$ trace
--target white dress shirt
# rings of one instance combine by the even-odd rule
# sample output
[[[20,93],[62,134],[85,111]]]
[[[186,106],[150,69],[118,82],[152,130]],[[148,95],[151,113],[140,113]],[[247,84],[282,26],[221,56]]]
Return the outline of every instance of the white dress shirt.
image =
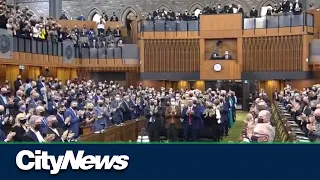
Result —
[[[42,143],[46,142],[42,136],[40,132],[40,131],[35,132],[37,131],[35,131],[31,128],[30,130],[35,133],[36,136],[39,142]]]

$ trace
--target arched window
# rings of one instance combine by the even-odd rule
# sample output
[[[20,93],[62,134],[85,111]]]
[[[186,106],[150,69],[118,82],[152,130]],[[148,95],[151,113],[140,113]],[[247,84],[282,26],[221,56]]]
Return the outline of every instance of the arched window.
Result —
[[[238,6],[234,4],[231,4],[233,9],[233,13],[237,13]],[[225,10],[229,9],[229,5],[225,5],[224,8]]]
[[[97,13],[92,16],[92,21],[99,22],[100,22],[101,18],[101,16]]]
[[[261,7],[261,16],[266,16],[267,11],[270,7],[271,10],[273,8],[271,4],[268,4]]]
[[[198,9],[196,9],[194,11],[196,17],[197,15],[197,18],[202,10]]]
[[[136,20],[136,16],[134,12],[131,11],[127,14],[126,19],[134,20],[135,18]]]

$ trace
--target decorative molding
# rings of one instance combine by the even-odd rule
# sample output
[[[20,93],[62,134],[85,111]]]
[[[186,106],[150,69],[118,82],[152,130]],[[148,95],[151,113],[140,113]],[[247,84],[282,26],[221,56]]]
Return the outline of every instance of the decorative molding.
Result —
[[[91,21],[92,21],[93,17],[95,14],[100,14],[98,15],[102,16],[102,11],[99,9],[95,7],[96,8],[92,8],[89,12],[90,13],[87,13],[86,17],[85,15],[86,19],[86,20]]]
[[[137,12],[132,6],[130,6],[126,7],[124,10],[120,11],[122,12],[120,17],[120,21],[123,23],[127,22],[126,21],[126,18],[129,13],[132,12],[137,17],[139,16]],[[140,13],[139,13],[140,15],[142,14]]]
[[[193,3],[190,7],[188,12],[191,13],[195,11],[197,9],[203,10],[204,8],[204,7],[201,3],[197,2]]]

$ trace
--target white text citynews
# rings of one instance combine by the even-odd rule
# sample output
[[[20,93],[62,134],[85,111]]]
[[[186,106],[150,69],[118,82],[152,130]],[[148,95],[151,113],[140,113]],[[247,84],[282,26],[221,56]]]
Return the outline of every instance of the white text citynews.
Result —
[[[22,150],[17,154],[16,159],[16,164],[18,168],[25,171],[34,170],[48,170],[52,175],[57,174],[62,170],[66,170],[70,166],[72,170],[88,170],[92,169],[99,170],[108,170],[113,169],[118,171],[123,170],[127,168],[129,164],[129,156],[125,155],[104,156],[96,155],[86,155],[84,150],[77,151],[76,156],[73,151],[67,150],[64,155],[55,156],[53,155],[49,155],[47,151],[35,150],[34,152],[27,150]],[[24,158],[28,158],[28,161],[24,163],[23,160]]]

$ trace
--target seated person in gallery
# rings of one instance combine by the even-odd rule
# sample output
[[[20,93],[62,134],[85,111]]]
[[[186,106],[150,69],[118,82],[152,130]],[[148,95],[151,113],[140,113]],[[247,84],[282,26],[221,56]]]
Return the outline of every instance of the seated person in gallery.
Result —
[[[227,60],[231,60],[232,58],[231,54],[230,56],[228,52],[229,51],[225,51],[225,53],[223,57],[223,59]]]
[[[210,59],[213,60],[217,59],[221,59],[221,57],[220,57],[218,52],[215,50],[211,55]]]

